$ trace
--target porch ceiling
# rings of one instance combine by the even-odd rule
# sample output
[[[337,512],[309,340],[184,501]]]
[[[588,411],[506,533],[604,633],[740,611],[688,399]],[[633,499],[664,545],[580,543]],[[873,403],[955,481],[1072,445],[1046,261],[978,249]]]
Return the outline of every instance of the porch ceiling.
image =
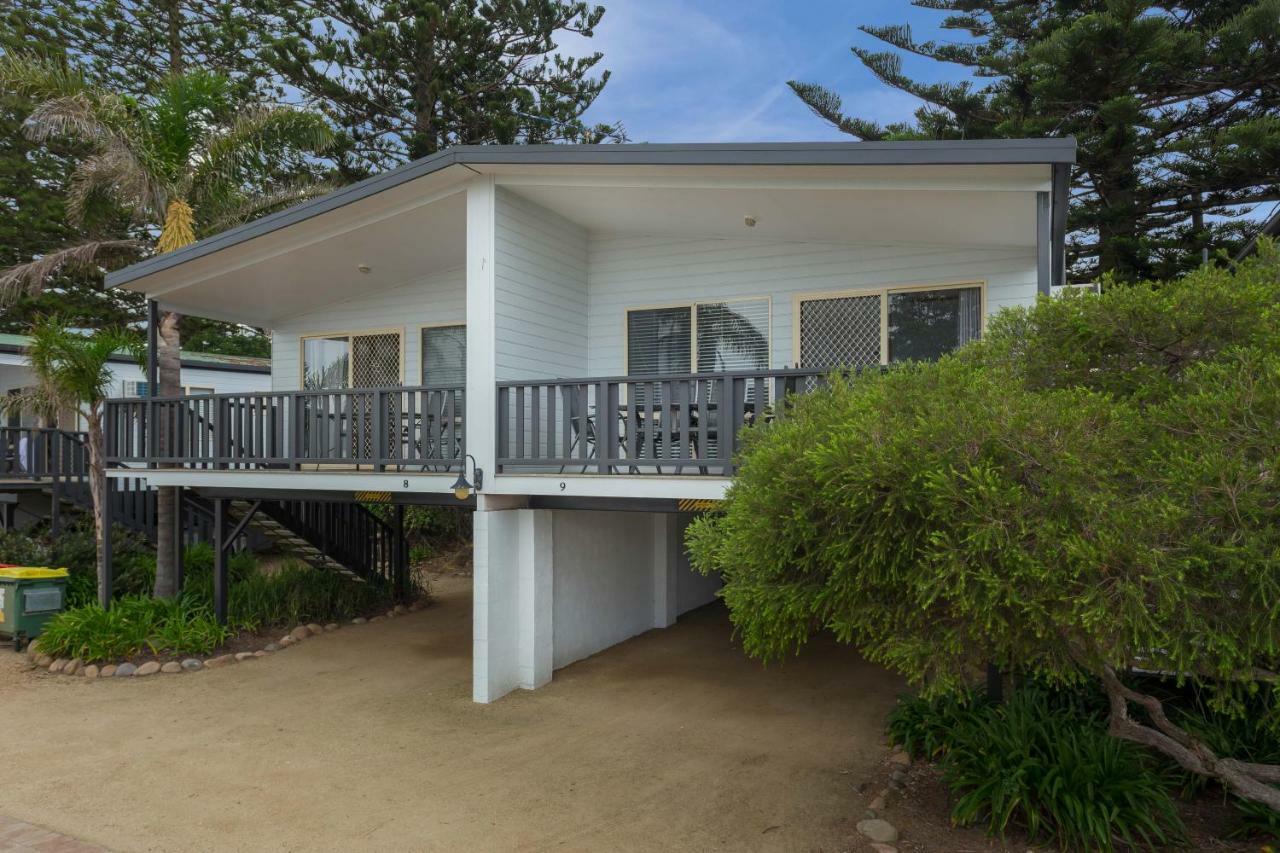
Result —
[[[517,184],[509,189],[595,233],[841,243],[916,243],[971,246],[986,245],[1034,247],[1036,243],[1035,190],[1041,187],[1033,184],[994,191],[969,187],[849,187],[845,186],[753,187],[586,186]],[[750,215],[756,224],[749,228],[743,220]]]
[[[466,205],[465,193],[454,191],[425,203],[420,193],[416,203],[393,204],[391,199],[378,197],[345,216],[312,220],[291,228],[265,235],[233,260],[215,255],[198,259],[136,284],[168,309],[193,315],[270,327],[280,319],[364,293],[392,287],[465,264]]]

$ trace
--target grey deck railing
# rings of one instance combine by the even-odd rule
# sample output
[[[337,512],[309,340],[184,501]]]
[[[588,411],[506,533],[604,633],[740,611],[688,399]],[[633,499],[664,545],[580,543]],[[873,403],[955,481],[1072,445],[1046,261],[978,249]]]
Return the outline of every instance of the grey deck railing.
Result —
[[[305,465],[359,466],[380,470],[445,472],[457,467],[465,452],[465,394],[463,386],[418,387],[203,395],[109,400],[105,406],[106,459],[109,464],[144,464],[215,469],[298,469]]]
[[[783,415],[787,395],[808,391],[825,384],[825,372],[800,368],[756,371],[498,382],[498,468],[500,473],[564,472],[571,473],[677,474],[732,475],[741,429]]]
[[[87,479],[87,434],[83,432],[50,428],[18,427],[2,427],[0,431],[0,478],[41,480],[58,479],[78,482]]]

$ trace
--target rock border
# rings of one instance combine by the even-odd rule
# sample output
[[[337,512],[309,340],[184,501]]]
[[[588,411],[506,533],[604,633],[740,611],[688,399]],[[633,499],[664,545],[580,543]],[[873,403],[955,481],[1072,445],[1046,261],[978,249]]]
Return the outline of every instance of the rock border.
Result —
[[[913,762],[906,750],[896,749],[888,756],[887,763],[890,769],[888,785],[877,793],[869,802],[862,818],[856,824],[856,830],[866,841],[870,849],[876,853],[898,853],[898,847],[894,846],[899,839],[899,831],[880,815],[885,809],[887,800],[894,794],[902,790],[907,779],[907,771]]]
[[[159,674],[184,674],[219,668],[227,665],[266,657],[310,638],[337,631],[342,627],[337,621],[322,625],[314,623],[298,625],[277,641],[268,643],[259,650],[220,654],[205,658],[193,657],[165,662],[151,661],[138,665],[127,661],[104,664],[87,664],[81,659],[54,658],[40,651],[38,638],[30,643],[26,651],[28,659],[35,669],[43,669],[50,673],[94,679],[127,677],[143,678]],[[420,611],[428,605],[426,599],[419,599],[407,605],[400,603],[385,613],[368,618],[357,617],[346,623],[352,626],[369,624]]]

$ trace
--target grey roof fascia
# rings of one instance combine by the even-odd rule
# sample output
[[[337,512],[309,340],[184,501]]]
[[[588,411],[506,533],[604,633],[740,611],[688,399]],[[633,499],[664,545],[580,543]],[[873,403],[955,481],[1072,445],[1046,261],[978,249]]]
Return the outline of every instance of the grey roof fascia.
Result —
[[[455,165],[599,165],[622,166],[801,166],[1022,165],[1074,163],[1076,147],[1074,138],[937,141],[793,143],[606,144],[594,145],[469,145],[449,148],[303,203],[228,230],[179,250],[154,257],[106,274],[107,287],[119,286],[306,220]]]

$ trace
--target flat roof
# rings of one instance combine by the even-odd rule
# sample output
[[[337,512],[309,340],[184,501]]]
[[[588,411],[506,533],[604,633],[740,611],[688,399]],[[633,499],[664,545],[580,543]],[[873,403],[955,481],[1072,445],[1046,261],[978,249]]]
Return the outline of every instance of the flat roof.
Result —
[[[873,166],[1074,164],[1077,142],[1069,138],[869,142],[653,144],[646,143],[579,145],[557,144],[521,145],[473,145],[455,146],[207,238],[179,250],[162,254],[107,274],[106,286],[119,286],[336,209],[416,179],[455,166],[516,165],[699,166]]]
[[[198,352],[181,351],[181,366],[214,370],[257,373],[270,373],[271,363],[269,358]],[[30,336],[8,333],[0,333],[0,352],[22,354],[30,344]],[[134,363],[134,359],[128,353],[119,353],[112,356],[110,360],[116,362]]]

